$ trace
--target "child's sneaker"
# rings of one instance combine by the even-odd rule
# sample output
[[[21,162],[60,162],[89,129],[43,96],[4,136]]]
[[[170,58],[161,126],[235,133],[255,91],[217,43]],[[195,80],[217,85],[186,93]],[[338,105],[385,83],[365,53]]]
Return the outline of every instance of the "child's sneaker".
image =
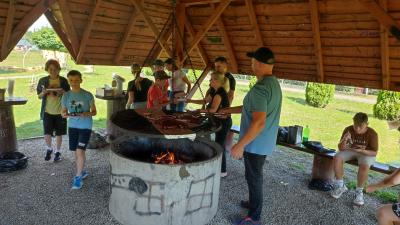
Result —
[[[73,180],[72,188],[70,189],[81,189],[83,184],[82,177],[80,176],[75,176]]]
[[[81,174],[82,179],[84,179],[88,177],[89,173],[85,170],[83,170]]]
[[[45,158],[44,157],[45,161],[49,161],[51,159],[51,155],[53,151],[51,149],[47,149],[46,151]]]
[[[61,153],[60,152],[56,152],[55,154],[54,161],[55,162],[61,161]]]

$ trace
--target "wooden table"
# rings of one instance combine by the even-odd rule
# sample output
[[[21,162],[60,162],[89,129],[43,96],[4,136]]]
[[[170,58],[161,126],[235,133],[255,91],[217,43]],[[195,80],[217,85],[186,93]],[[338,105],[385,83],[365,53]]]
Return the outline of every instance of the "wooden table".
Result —
[[[27,103],[27,99],[19,97],[13,97],[11,98],[6,98],[5,101],[0,101],[0,155],[1,155],[7,152],[12,152],[17,150],[17,144],[15,124],[13,113],[13,105],[23,105]]]

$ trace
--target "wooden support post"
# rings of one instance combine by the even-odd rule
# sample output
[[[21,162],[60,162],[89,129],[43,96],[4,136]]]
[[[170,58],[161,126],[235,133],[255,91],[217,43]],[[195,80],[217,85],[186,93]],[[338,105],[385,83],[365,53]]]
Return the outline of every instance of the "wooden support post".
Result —
[[[381,23],[380,27],[381,53],[381,60],[382,80],[382,89],[384,89],[389,90],[390,86],[390,70],[389,49],[389,41],[388,32],[387,28],[383,25]],[[379,0],[379,3],[383,10],[387,11],[387,0]]]
[[[68,37],[69,37],[75,55],[77,56],[79,51],[79,41],[76,30],[73,24],[69,9],[69,7],[67,4],[66,0],[58,0],[58,2],[65,27],[66,32]]]
[[[324,82],[324,70],[322,53],[321,40],[320,35],[319,18],[318,5],[317,0],[309,0],[310,6],[311,17],[312,27],[314,42],[314,53],[316,57],[317,61],[316,63],[317,71],[317,81],[320,82]]]
[[[55,31],[62,41],[64,45],[67,49],[75,61],[77,56],[75,54],[71,43],[67,35],[63,29],[62,29],[60,24],[54,17],[54,16],[49,9],[45,13],[45,15],[47,19]]]
[[[257,46],[259,47],[264,46],[263,42],[262,37],[255,12],[253,4],[253,0],[245,0],[246,6],[249,16],[252,27],[255,33],[254,33],[256,41]]]
[[[176,18],[177,22],[173,21],[173,25],[175,26],[177,25],[175,33],[175,44],[177,60],[175,61],[178,63],[178,67],[182,67],[182,64],[180,63],[183,58],[184,53],[183,50],[185,37],[184,39],[184,32],[186,17],[186,10],[184,5],[182,4],[178,4],[176,8]]]
[[[82,38],[80,43],[79,52],[77,56],[77,62],[80,63],[83,56],[84,52],[86,48],[87,42],[89,38],[97,13],[98,9],[100,8],[101,2],[103,0],[96,0],[95,6],[92,11],[90,17],[89,15],[89,20],[87,24]]]
[[[197,45],[205,35],[208,31],[214,24],[220,16],[225,9],[227,8],[231,1],[232,0],[222,0],[221,2],[212,14],[212,15],[207,21],[196,34],[190,45],[188,49],[188,54],[190,54],[192,51]],[[188,55],[184,55],[186,56],[181,61],[182,64]]]
[[[191,99],[199,88],[200,88],[201,84],[204,80],[208,74],[208,73],[211,69],[211,65],[207,65],[200,76],[195,83],[192,88],[187,95],[187,99]]]
[[[8,44],[13,26],[15,11],[15,0],[10,0],[9,2],[9,6],[7,16],[2,43],[1,50],[1,61],[5,59],[6,57],[7,52],[8,48]]]
[[[159,31],[151,19],[151,18],[144,10],[144,8],[141,3],[140,0],[131,0],[132,4],[135,6],[138,11],[144,18],[147,24],[153,32],[155,37],[158,37],[160,33]],[[162,37],[158,39],[158,41],[159,43],[164,50],[169,56],[170,57],[172,56],[172,52],[169,47],[165,44],[166,42],[164,38],[165,37]]]

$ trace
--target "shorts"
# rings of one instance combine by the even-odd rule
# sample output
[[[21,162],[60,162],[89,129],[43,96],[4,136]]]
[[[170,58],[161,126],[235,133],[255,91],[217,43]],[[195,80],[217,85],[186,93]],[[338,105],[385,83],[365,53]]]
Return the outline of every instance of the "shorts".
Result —
[[[81,129],[68,127],[69,141],[69,148],[71,151],[75,151],[77,149],[86,150],[86,148],[89,142],[91,134],[91,129]]]
[[[56,137],[57,136],[65,135],[67,130],[67,120],[60,115],[62,114],[53,115],[46,113],[44,113],[43,122],[44,135],[51,135],[53,136],[55,132]]]
[[[400,203],[395,203],[392,205],[392,209],[394,213],[397,217],[400,217]]]
[[[366,165],[370,166],[374,164],[376,159],[376,157],[372,156],[366,156],[359,153],[348,150],[344,150],[338,152],[335,157],[339,157],[339,158],[343,159],[344,162],[349,161],[355,159],[357,160],[359,165]]]

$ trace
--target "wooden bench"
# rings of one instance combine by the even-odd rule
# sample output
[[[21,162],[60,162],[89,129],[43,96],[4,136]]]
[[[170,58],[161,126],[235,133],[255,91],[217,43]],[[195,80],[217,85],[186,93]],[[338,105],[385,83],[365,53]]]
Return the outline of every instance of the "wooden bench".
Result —
[[[312,154],[314,155],[312,174],[312,178],[327,179],[333,179],[334,175],[333,164],[333,159],[336,153],[337,152],[333,152],[323,153],[308,149],[300,143],[296,145],[280,142],[276,144],[289,148]],[[375,162],[370,168],[370,170],[386,174],[390,174],[395,171],[399,167],[394,167],[383,163]],[[232,125],[227,137],[227,142],[233,142],[233,138],[234,134],[240,134],[240,127],[237,125]],[[357,160],[354,160],[346,162],[352,165],[358,165]],[[231,147],[231,143],[227,143],[227,148]]]

